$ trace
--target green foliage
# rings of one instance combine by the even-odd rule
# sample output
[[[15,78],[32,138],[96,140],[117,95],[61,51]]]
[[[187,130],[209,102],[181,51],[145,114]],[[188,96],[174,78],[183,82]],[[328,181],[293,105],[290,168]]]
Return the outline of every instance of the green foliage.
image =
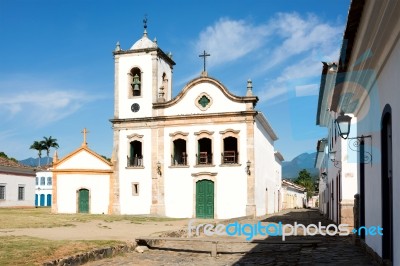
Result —
[[[49,157],[50,149],[53,148],[58,149],[59,147],[58,142],[57,144],[57,139],[55,139],[50,136],[51,137],[42,137],[45,139],[41,141],[43,145],[44,149],[46,152],[48,159],[47,164],[49,164]]]
[[[304,169],[299,172],[298,177],[294,180],[294,184],[295,183],[302,186],[306,188],[307,193],[307,197],[308,199],[312,197],[313,196],[315,192],[316,184],[315,180],[311,175],[306,169]]]
[[[15,162],[19,162],[14,158],[12,157],[8,157],[7,154],[3,153],[5,152],[0,152],[0,157],[5,158],[11,160]]]
[[[49,164],[49,159],[50,149],[53,148],[59,148],[59,146],[57,142],[57,139],[53,138],[51,136],[49,137],[43,137],[44,140],[38,141],[34,141],[30,148],[38,151],[38,161],[39,161],[38,165],[40,166],[40,160],[42,156],[42,151],[44,151],[45,149],[48,158],[47,160],[47,164]]]

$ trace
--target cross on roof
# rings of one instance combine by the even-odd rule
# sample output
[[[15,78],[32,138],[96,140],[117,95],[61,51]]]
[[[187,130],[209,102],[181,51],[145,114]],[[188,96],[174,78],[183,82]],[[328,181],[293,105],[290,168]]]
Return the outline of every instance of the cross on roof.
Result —
[[[86,134],[89,133],[85,127],[81,133],[83,133],[83,141],[82,146],[86,146],[87,145],[86,138]]]
[[[203,71],[205,72],[206,70],[206,57],[211,55],[209,53],[208,55],[205,51],[205,49],[203,53],[204,54],[199,55],[199,57],[203,57],[204,63]]]

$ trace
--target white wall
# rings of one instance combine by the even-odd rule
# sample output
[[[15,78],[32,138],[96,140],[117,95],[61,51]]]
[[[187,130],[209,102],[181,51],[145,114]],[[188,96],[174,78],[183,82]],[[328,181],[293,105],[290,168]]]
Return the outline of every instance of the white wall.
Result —
[[[23,176],[15,174],[8,174],[0,173],[0,185],[5,185],[5,200],[0,200],[0,207],[35,207],[34,201],[35,197],[35,176]],[[24,200],[18,200],[18,189],[19,185],[24,186]]]
[[[151,157],[152,145],[154,145],[151,140],[151,129],[139,129],[135,130],[121,130],[119,133],[120,144],[119,142],[119,171],[120,193],[120,208],[121,214],[149,214],[150,212],[152,191],[152,178],[151,174],[152,162]],[[139,140],[142,141],[143,168],[127,168],[127,155],[130,155],[129,139],[126,137],[134,133],[144,136]],[[139,195],[133,195],[132,190],[132,183],[139,183]]]
[[[89,189],[89,212],[93,214],[107,214],[109,205],[109,196],[110,178],[108,174],[57,174],[57,200],[58,213],[78,213],[78,204],[77,191],[80,189]]]
[[[247,194],[247,176],[245,169],[247,158],[246,133],[246,125],[238,123],[226,124],[211,124],[209,125],[197,125],[181,127],[171,127],[165,128],[164,135],[164,162],[163,160],[165,181],[164,185],[165,189],[165,205],[166,215],[172,217],[194,217],[195,213],[195,183],[199,178],[192,176],[193,173],[206,172],[218,173],[213,178],[215,195],[214,200],[215,218],[222,219],[244,216],[246,212]],[[239,130],[238,148],[239,152],[239,165],[225,166],[221,166],[221,154],[223,147],[223,136],[220,132],[228,129]],[[196,167],[197,137],[194,133],[205,129],[215,132],[211,135],[212,139],[213,159],[213,166],[206,166]],[[172,141],[170,134],[179,131],[188,133],[186,146],[188,157],[188,167],[171,167]]]
[[[399,104],[400,94],[399,86],[400,82],[400,76],[398,73],[400,58],[400,43],[398,40],[396,45],[378,78],[377,85],[373,87],[370,93],[371,102],[375,105],[379,105],[379,113],[371,112],[371,105],[364,104],[358,113],[369,113],[358,125],[358,129],[359,135],[372,135],[372,156],[373,160],[372,165],[366,165],[365,170],[365,218],[366,226],[374,226],[383,224],[381,216],[382,208],[381,177],[381,119],[383,110],[386,104],[390,104],[392,111],[392,134],[393,176],[393,211],[394,265],[400,264],[400,253],[396,252],[400,247],[400,231],[396,225],[400,223],[400,196],[398,192],[400,187],[400,153],[398,147],[400,147],[400,126],[399,122],[400,106]],[[380,235],[370,236],[366,235],[366,244],[382,256],[382,248],[381,246],[382,240]],[[366,139],[366,152],[371,147],[369,139]],[[377,99],[372,95],[379,95]]]
[[[279,178],[276,173],[277,167],[276,167],[273,143],[273,141],[269,135],[259,122],[256,120],[254,128],[254,142],[255,160],[254,164],[255,168],[255,193],[256,215],[259,216],[269,213],[273,213],[275,209],[275,200],[274,196],[278,197],[278,191],[280,187],[280,183]]]

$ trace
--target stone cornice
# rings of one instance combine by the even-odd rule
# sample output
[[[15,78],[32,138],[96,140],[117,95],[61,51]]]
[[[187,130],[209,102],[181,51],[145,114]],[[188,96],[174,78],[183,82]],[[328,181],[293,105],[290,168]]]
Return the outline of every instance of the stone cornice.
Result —
[[[247,116],[252,116],[252,117],[256,116],[258,112],[254,111],[242,111],[240,112],[230,112],[218,113],[196,114],[181,115],[163,116],[148,117],[134,118],[126,118],[120,119],[116,118],[108,120],[113,124],[132,123],[148,122],[146,123],[153,122],[163,122],[170,121],[185,120],[187,121],[204,118],[207,119],[219,118],[230,117],[241,117],[245,118]]]
[[[158,47],[154,47],[152,48],[145,48],[141,49],[129,50],[114,51],[113,53],[114,57],[120,55],[132,54],[139,53],[144,53],[157,52],[157,55],[160,57],[170,65],[172,69],[173,64],[174,65],[176,65],[176,63]]]
[[[222,93],[229,99],[235,102],[244,103],[253,103],[254,107],[258,101],[258,96],[237,96],[231,93],[222,83],[215,79],[210,77],[199,77],[194,79],[187,84],[183,89],[175,98],[170,100],[170,101],[158,103],[153,103],[153,108],[156,109],[168,108],[176,104],[183,99],[183,98],[191,88],[201,83],[210,83],[214,85],[221,90]]]

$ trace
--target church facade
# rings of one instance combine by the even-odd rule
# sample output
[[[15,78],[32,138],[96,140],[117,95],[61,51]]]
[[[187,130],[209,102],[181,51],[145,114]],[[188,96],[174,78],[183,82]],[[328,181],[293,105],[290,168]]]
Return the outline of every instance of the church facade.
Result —
[[[111,120],[114,134],[112,162],[114,166],[113,179],[110,189],[112,206],[110,212],[122,214],[153,214],[172,217],[203,218],[223,219],[251,215],[263,215],[278,210],[281,181],[281,160],[277,159],[274,144],[278,137],[263,114],[255,109],[258,98],[252,94],[252,81],[247,81],[247,88],[243,88],[245,96],[235,96],[218,80],[209,76],[205,70],[196,78],[188,82],[176,97],[172,98],[172,75],[175,62],[159,48],[156,42],[148,39],[146,27],[143,36],[128,50],[122,50],[118,43],[114,52],[115,70],[115,87],[114,116]]]

